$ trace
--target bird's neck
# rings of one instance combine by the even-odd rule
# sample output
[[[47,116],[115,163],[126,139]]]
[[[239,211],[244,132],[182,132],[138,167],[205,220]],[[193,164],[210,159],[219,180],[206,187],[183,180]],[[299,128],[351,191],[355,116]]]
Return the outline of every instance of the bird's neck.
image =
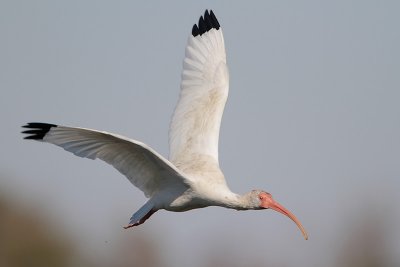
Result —
[[[221,201],[221,206],[228,208],[239,210],[246,210],[250,208],[248,204],[247,198],[246,195],[241,195],[231,192],[230,192],[223,195]]]

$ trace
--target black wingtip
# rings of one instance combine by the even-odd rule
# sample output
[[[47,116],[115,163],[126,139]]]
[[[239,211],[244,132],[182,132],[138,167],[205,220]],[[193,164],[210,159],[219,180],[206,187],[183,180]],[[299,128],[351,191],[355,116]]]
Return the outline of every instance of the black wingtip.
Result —
[[[212,10],[208,11],[209,10],[205,10],[204,16],[200,16],[199,21],[197,25],[195,23],[192,29],[192,35],[195,37],[199,35],[201,36],[203,34],[214,28],[214,29],[219,30],[220,26],[220,25]]]
[[[192,34],[194,37],[200,34],[199,28],[198,28],[196,24],[194,24],[192,30]]]
[[[42,140],[52,127],[56,127],[58,126],[54,124],[44,123],[33,122],[29,123],[26,124],[21,127],[29,129],[29,130],[22,131],[21,133],[26,134],[28,135],[24,137],[24,139],[37,140]]]
[[[212,20],[213,25],[215,25],[215,28],[218,30],[220,27],[220,25],[215,15],[211,9],[210,12],[210,16]]]

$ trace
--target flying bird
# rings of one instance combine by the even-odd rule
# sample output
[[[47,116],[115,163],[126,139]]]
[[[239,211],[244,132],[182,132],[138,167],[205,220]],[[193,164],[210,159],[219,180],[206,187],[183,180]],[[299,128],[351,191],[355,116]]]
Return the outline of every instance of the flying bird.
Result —
[[[92,159],[100,159],[111,165],[128,178],[131,183],[142,191],[149,200],[137,211],[133,214],[126,229],[142,224],[159,209],[178,212],[210,206],[217,206],[239,210],[253,210],[272,209],[287,216],[297,224],[305,239],[308,239],[307,233],[298,219],[288,210],[272,198],[271,194],[261,190],[253,190],[243,195],[236,194],[230,190],[219,166],[218,147],[220,124],[229,89],[229,77],[222,29],[212,10],[206,10],[204,14],[194,26],[187,42],[183,67],[180,96],[171,121],[169,132],[170,155],[168,160],[144,143],[115,134],[90,129],[64,126],[54,124],[33,122],[23,125],[25,138],[54,144],[80,157]]]

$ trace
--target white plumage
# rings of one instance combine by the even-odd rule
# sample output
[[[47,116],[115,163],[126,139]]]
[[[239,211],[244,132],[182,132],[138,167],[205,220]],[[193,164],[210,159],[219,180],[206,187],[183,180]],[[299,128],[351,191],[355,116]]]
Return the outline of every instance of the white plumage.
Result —
[[[170,160],[175,164],[179,165],[185,162],[191,161],[191,157],[195,157],[199,155],[204,155],[212,157],[218,162],[218,144],[220,124],[229,89],[229,76],[226,64],[226,57],[222,29],[217,30],[213,28],[201,35],[190,36],[188,40],[183,67],[180,97],[172,119],[169,135],[170,149]]]
[[[254,209],[273,209],[290,217],[300,228],[305,238],[308,238],[305,230],[295,216],[274,200],[270,194],[260,190],[254,190],[244,195],[239,195],[230,191],[227,185],[223,174],[219,167],[218,156],[218,145],[220,125],[229,89],[229,79],[223,35],[222,30],[213,12],[206,10],[205,15],[200,17],[198,25],[193,26],[192,33],[188,40],[184,58],[180,96],[171,122],[169,134],[170,152],[169,161],[148,146],[138,141],[114,134],[83,128],[69,127],[43,123],[29,123],[22,127],[29,128],[22,133],[29,134],[24,139],[31,139],[55,144],[80,157],[94,159],[98,158],[110,164],[129,179],[131,183],[144,192],[145,196],[149,198],[148,202],[133,214],[126,228],[139,225],[149,218],[153,213],[160,209],[172,211],[182,211],[209,206],[220,206],[239,210]]]
[[[74,154],[77,156],[92,159],[98,158],[108,163],[113,166],[120,172],[127,177],[130,182],[144,192],[147,197],[152,197],[164,184],[181,183],[185,180],[183,175],[175,166],[165,159],[155,151],[143,143],[117,135],[88,129],[57,126],[50,129],[48,133],[44,136],[43,141],[57,145]]]

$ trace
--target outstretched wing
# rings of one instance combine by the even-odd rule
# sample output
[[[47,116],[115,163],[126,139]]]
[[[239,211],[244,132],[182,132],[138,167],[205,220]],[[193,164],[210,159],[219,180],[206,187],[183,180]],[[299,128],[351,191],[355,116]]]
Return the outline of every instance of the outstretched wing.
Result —
[[[226,61],[226,56],[223,37],[222,30],[213,12],[206,10],[204,16],[200,17],[198,25],[193,25],[192,34],[188,40],[183,64],[183,68],[180,97],[171,122],[169,134],[170,154],[170,161],[180,168],[194,159],[205,158],[212,161],[218,166],[218,144],[220,125],[225,104],[227,99],[229,87],[229,76]]]
[[[127,177],[130,182],[144,192],[147,197],[151,197],[155,193],[164,186],[176,183],[186,184],[187,180],[175,166],[152,149],[144,144],[118,135],[89,129],[69,127],[43,123],[29,123],[23,128],[29,128],[22,133],[28,134],[24,139],[31,139],[55,144],[80,157],[92,159],[98,158],[110,164]]]

